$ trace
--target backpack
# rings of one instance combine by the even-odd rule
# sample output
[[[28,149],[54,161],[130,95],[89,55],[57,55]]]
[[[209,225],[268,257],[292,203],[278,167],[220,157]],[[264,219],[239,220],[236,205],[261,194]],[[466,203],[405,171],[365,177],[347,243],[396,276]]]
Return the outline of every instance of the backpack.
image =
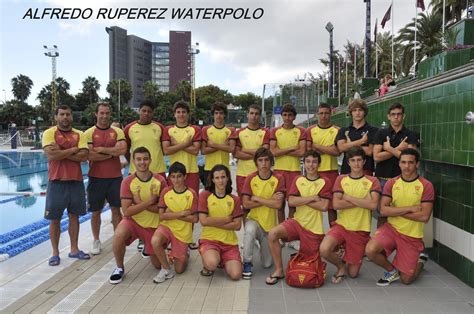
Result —
[[[314,255],[308,256],[297,253],[292,254],[287,266],[285,278],[288,285],[299,288],[317,288],[323,286],[326,276],[326,263],[322,261],[318,250],[318,252]]]

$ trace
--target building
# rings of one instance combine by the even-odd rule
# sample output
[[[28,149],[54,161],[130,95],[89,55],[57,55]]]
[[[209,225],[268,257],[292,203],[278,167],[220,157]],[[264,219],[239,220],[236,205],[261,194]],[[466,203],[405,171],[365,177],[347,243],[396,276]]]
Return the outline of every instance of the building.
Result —
[[[122,79],[126,80],[131,84],[133,93],[130,105],[133,108],[138,107],[140,102],[144,100],[143,89],[143,84],[147,81],[153,80],[158,86],[161,91],[166,92],[175,89],[180,80],[191,81],[192,77],[191,32],[187,31],[169,31],[169,42],[152,42],[134,35],[128,35],[127,30],[116,26],[106,28],[109,38],[109,80]]]

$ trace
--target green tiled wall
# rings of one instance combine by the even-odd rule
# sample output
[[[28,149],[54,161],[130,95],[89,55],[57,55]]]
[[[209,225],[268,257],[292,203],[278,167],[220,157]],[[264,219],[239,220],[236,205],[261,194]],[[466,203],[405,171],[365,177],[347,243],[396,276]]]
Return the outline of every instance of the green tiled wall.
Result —
[[[462,66],[470,62],[474,57],[474,48],[468,48],[462,49],[449,51],[445,51],[437,55],[423,61],[419,63],[418,72],[418,77],[421,79],[426,79],[445,72]]]
[[[433,248],[430,253],[430,258],[434,260],[444,268],[467,284],[474,289],[474,263],[467,258],[461,255],[455,251],[439,242],[434,239],[434,244]]]

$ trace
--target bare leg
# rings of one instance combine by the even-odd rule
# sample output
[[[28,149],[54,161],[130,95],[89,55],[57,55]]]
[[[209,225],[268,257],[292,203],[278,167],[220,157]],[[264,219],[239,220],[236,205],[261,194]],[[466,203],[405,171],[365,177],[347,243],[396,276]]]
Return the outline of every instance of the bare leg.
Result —
[[[60,229],[60,219],[50,220],[49,231],[53,254],[51,255],[55,256],[59,256],[59,249]]]
[[[371,239],[368,243],[366,247],[366,254],[372,262],[382,267],[387,271],[392,271],[394,267],[393,266],[388,260],[384,253],[383,255],[384,248],[376,241],[377,240]]]
[[[119,224],[115,232],[113,239],[112,247],[117,267],[124,268],[124,258],[126,247],[126,240],[130,238],[131,234],[131,233],[127,227],[123,224]]]
[[[170,265],[167,258],[163,245],[168,242],[168,239],[163,234],[156,231],[153,236],[151,242],[155,254],[160,263],[162,268],[168,270],[170,269]]]
[[[92,212],[91,223],[91,227],[94,240],[99,240],[99,236],[101,223],[101,210]]]
[[[174,265],[176,273],[179,274],[183,273],[186,270],[189,258],[189,257],[187,254],[186,257],[184,260],[184,261],[179,259],[175,259]]]
[[[240,261],[234,260],[229,260],[231,261],[227,261],[224,266],[227,273],[231,279],[236,281],[241,279],[242,273],[242,264]]]
[[[323,240],[320,246],[320,252],[321,256],[331,263],[337,267],[337,271],[334,277],[333,283],[339,283],[341,279],[337,279],[342,277],[345,273],[345,264],[341,258],[339,258],[334,250],[338,244],[337,239],[329,235],[326,235]]]
[[[279,277],[284,275],[283,267],[282,263],[281,248],[279,241],[279,239],[284,239],[288,237],[286,229],[282,225],[278,225],[271,229],[268,235],[268,243],[273,261],[275,265],[275,269],[271,276],[277,276]]]
[[[218,251],[211,249],[209,249],[202,254],[202,261],[203,267],[207,270],[212,272],[216,270],[217,267],[220,262],[220,255]],[[241,273],[239,273],[240,277]]]
[[[112,218],[112,222],[114,230],[116,229],[122,218],[122,215],[120,211],[120,208],[115,207],[111,207]]]
[[[417,279],[424,267],[424,263],[418,261],[414,274],[410,276],[405,273],[400,273],[400,279],[402,283],[407,285],[410,284]]]
[[[69,222],[68,231],[70,239],[71,251],[73,254],[78,252],[79,250],[78,246],[79,226],[79,220],[77,215],[70,213],[68,214],[69,218]]]

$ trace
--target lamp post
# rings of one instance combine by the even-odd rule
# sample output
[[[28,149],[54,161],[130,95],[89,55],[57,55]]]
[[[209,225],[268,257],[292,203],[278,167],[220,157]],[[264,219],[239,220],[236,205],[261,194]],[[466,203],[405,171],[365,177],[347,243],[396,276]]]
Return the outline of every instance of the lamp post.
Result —
[[[333,32],[334,28],[331,22],[328,22],[325,27],[326,29],[329,33],[330,37],[330,41],[329,64],[329,74],[328,83],[333,85],[334,88],[334,82],[333,63]],[[334,91],[329,87],[328,88],[328,97],[333,97],[334,95],[333,96]]]
[[[57,100],[56,79],[56,58],[59,57],[59,54],[57,45],[53,45],[53,47],[49,47],[45,45],[43,46],[46,51],[44,55],[51,58],[52,60],[52,100],[51,109],[53,116],[57,105]],[[51,122],[54,123],[54,117]]]
[[[370,58],[371,42],[370,38],[371,24],[371,1],[369,0],[363,0],[366,4],[366,23],[365,38],[364,42],[365,46],[365,52],[364,61],[365,59],[364,76],[365,78],[369,77],[370,67]]]
[[[7,90],[3,89],[2,90],[4,94],[4,105],[6,105],[6,91]]]
[[[195,46],[189,46],[188,51],[190,55],[191,59],[191,87],[191,94],[190,96],[191,106],[195,107],[196,105],[195,83],[195,55],[196,55],[200,53],[199,47],[199,43],[197,42],[196,41]]]

